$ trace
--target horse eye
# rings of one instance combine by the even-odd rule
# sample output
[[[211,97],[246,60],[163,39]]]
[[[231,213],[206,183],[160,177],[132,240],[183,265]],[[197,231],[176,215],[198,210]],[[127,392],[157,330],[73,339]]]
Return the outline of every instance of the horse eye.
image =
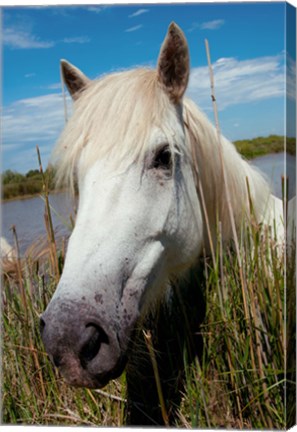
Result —
[[[157,152],[153,161],[153,168],[159,169],[168,170],[172,168],[172,153],[169,148],[169,146],[164,146]]]

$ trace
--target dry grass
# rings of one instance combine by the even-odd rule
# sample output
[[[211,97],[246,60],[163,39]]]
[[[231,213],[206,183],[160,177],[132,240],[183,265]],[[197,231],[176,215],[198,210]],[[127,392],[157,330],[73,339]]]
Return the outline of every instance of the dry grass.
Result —
[[[205,267],[207,274],[207,315],[201,329],[204,341],[204,350],[201,362],[186,366],[185,394],[176,425],[184,427],[272,428],[282,429],[286,427],[284,392],[285,375],[284,352],[284,265],[271,242],[260,241],[260,232],[256,232],[258,240],[253,253],[248,241],[240,246],[245,282],[245,292],[239,288],[241,284],[237,255],[228,251],[223,254],[218,247],[215,266],[206,260]],[[17,272],[13,274],[4,273],[2,298],[3,310],[3,385],[2,393],[3,422],[11,424],[63,424],[119,426],[124,424],[125,392],[125,375],[113,382],[102,392],[69,388],[50,363],[45,353],[39,333],[39,317],[49,301],[56,286],[56,275],[49,255],[42,265],[29,258],[22,262],[21,272],[22,286]],[[56,257],[62,269],[64,257],[59,251]]]
[[[204,341],[204,349],[201,361],[190,365],[185,361],[186,374],[184,396],[175,425],[181,427],[283,429],[291,425],[294,418],[294,407],[285,407],[285,344],[288,337],[284,326],[285,314],[285,273],[284,260],[264,229],[254,223],[238,241],[235,254],[231,249],[224,250],[219,243],[211,260],[205,258],[206,288],[206,318],[201,328]],[[57,280],[64,263],[64,249],[57,248],[48,224],[48,244],[45,255],[28,253],[26,257],[11,264],[14,270],[3,265],[2,313],[3,317],[2,358],[3,370],[2,399],[2,422],[6,424],[118,426],[124,425],[125,397],[125,373],[120,379],[113,381],[102,391],[69,388],[50,363],[43,347],[39,332],[39,316],[45,309],[55,289]],[[288,265],[287,280],[294,284],[294,265]],[[294,314],[290,308],[288,326],[294,336]],[[47,205],[45,220],[47,224],[51,218]],[[292,370],[289,379],[295,379]],[[291,386],[291,381],[287,380],[287,386]]]

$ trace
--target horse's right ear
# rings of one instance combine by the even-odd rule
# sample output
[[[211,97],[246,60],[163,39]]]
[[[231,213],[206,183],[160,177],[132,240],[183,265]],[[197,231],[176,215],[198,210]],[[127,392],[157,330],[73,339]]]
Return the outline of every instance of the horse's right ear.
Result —
[[[64,81],[68,89],[70,94],[74,100],[78,99],[80,94],[84,89],[90,81],[79,69],[70,63],[65,60],[61,60],[60,64],[61,68],[61,73]]]

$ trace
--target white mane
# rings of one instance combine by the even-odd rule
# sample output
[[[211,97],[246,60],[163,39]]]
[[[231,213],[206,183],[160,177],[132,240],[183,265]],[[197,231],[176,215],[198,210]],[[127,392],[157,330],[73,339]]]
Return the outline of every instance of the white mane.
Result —
[[[54,158],[58,165],[57,178],[58,182],[62,182],[72,186],[75,178],[77,165],[83,148],[84,152],[83,173],[97,160],[107,155],[117,166],[124,162],[128,164],[142,158],[148,146],[148,137],[153,123],[166,133],[162,120],[168,109],[172,109],[168,97],[161,90],[156,77],[156,72],[148,69],[138,69],[124,72],[112,74],[90,83],[74,104],[74,114],[68,122],[54,152]]]
[[[69,121],[56,147],[54,154],[57,164],[57,182],[64,182],[73,188],[75,176],[84,174],[97,159],[107,156],[118,165],[125,162],[127,165],[142,158],[147,149],[149,133],[152,125],[156,125],[170,138],[170,131],[164,130],[163,120],[167,111],[175,109],[158,82],[156,72],[148,69],[136,69],[129,71],[110,75],[90,83],[75,103],[73,116]],[[193,169],[201,181],[210,227],[217,227],[216,220],[222,220],[222,228],[225,238],[231,238],[231,228],[222,176],[219,145],[215,129],[204,115],[191,100],[184,99],[183,108],[183,116],[187,139],[188,149],[192,155]],[[256,215],[263,215],[267,207],[270,193],[268,185],[261,174],[244,161],[230,142],[222,137],[222,152],[227,180],[235,221],[239,225],[248,208],[247,178],[249,183],[252,200]],[[81,171],[77,174],[77,167],[81,154],[84,148],[83,164],[80,160]],[[212,232],[214,238],[217,232]]]
[[[184,102],[184,120],[194,163],[194,169],[201,182],[210,227],[216,230],[218,220],[222,222],[222,232],[225,239],[230,239],[232,235],[231,224],[222,172],[222,166],[220,156],[221,150],[229,195],[235,221],[238,229],[246,217],[250,215],[249,200],[251,199],[256,218],[260,221],[270,205],[270,189],[267,182],[259,171],[242,158],[236,150],[234,145],[221,135],[219,143],[216,129],[191,100],[187,99]],[[216,231],[211,233],[214,239],[217,235]]]

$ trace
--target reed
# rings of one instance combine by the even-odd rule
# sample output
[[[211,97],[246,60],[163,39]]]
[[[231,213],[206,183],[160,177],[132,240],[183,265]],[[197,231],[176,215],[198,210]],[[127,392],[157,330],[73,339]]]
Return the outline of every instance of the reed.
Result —
[[[286,380],[285,353],[286,342],[285,313],[292,314],[292,308],[285,309],[285,262],[271,235],[253,220],[253,206],[250,200],[251,223],[242,230],[242,235],[236,237],[235,250],[223,248],[220,222],[218,225],[218,245],[213,245],[211,257],[204,257],[206,281],[205,292],[207,310],[205,320],[201,327],[204,346],[202,357],[189,365],[185,359],[185,389],[182,403],[176,423],[177,427],[279,429],[285,429],[294,410],[286,410],[285,385],[293,387],[294,374],[291,369]],[[2,423],[7,424],[120,426],[124,424],[125,401],[125,373],[120,379],[113,381],[102,391],[69,388],[52,365],[44,351],[39,331],[39,316],[45,309],[53,294],[64,264],[64,245],[60,251],[57,246],[52,224],[48,185],[38,151],[40,168],[43,180],[43,197],[45,204],[45,220],[48,236],[48,254],[46,259],[43,254],[21,258],[17,252],[16,272],[11,273],[2,268],[3,276],[2,305],[3,329],[2,346]],[[156,363],[154,368],[165,424],[167,417]],[[295,274],[293,261],[289,262],[288,282],[293,284]],[[147,335],[146,339],[153,363],[155,360],[151,338]],[[16,247],[18,251],[17,231],[13,228]],[[286,286],[292,298],[295,290]],[[289,320],[292,326],[294,317]]]
[[[147,346],[150,357],[152,363],[157,390],[159,400],[162,414],[162,418],[164,422],[165,426],[169,427],[169,421],[166,406],[164,399],[162,388],[162,386],[159,374],[158,366],[155,353],[154,347],[153,345],[151,332],[149,330],[147,331],[143,331],[145,342]]]
[[[185,392],[176,425],[180,427],[269,428],[282,429],[286,427],[285,407],[284,322],[284,262],[263,228],[253,224],[246,229],[247,235],[241,236],[238,244],[241,256],[240,265],[233,249],[225,250],[220,243],[216,249],[215,265],[212,259],[205,257],[207,317],[200,329],[205,343],[202,357],[191,365],[186,364]],[[53,368],[44,350],[39,332],[39,316],[44,310],[56,287],[56,274],[52,272],[51,255],[42,266],[27,257],[15,276],[4,275],[2,296],[3,332],[3,356],[2,421],[6,424],[63,425],[86,425],[117,426],[124,425],[125,391],[125,374],[118,380],[113,381],[102,391],[69,388]],[[241,266],[245,279],[246,292],[241,289]],[[64,256],[57,251],[58,260],[62,269]]]
[[[55,275],[50,274],[50,262],[42,272],[31,269],[30,273],[26,271],[22,273],[25,297],[25,302],[17,280],[5,276],[2,295],[3,331],[2,372],[3,376],[2,399],[2,420],[3,424],[58,425],[89,425],[108,424],[116,427],[123,422],[123,402],[119,400],[112,400],[99,394],[94,391],[71,388],[65,384],[50,362],[44,350],[39,331],[39,316],[43,312],[53,293],[56,285]],[[109,385],[105,391],[109,394],[119,394],[121,385],[117,381]]]
[[[52,270],[58,283],[60,276],[60,272],[57,252],[57,248],[51,213],[51,209],[49,201],[49,176],[46,176],[43,169],[40,152],[38,146],[36,146],[38,160],[40,173],[42,177],[43,192],[45,207],[44,217],[50,251],[50,254]]]
[[[285,320],[283,308],[285,293],[284,285],[285,259],[273,241],[274,237],[262,226],[257,224],[254,216],[252,199],[248,192],[250,208],[249,223],[245,223],[240,237],[235,228],[233,214],[230,204],[229,188],[226,182],[223,162],[222,173],[233,236],[233,248],[223,248],[220,221],[218,221],[218,243],[216,247],[216,257],[210,261],[206,260],[206,318],[201,328],[204,344],[202,362],[196,361],[193,366],[186,364],[186,389],[183,408],[180,412],[181,427],[210,427],[268,429],[281,429],[287,427],[285,411],[285,340],[284,336]],[[205,44],[209,70],[212,102],[218,139],[219,152],[221,150],[220,129],[209,46],[206,39]],[[249,193],[249,183],[247,189]]]
[[[207,309],[206,318],[201,328],[204,344],[203,357],[201,363],[187,366],[186,392],[178,426],[189,427],[210,427],[215,428],[222,427],[226,428],[281,429],[287,427],[285,412],[285,344],[284,333],[285,329],[284,304],[284,262],[279,252],[263,227],[254,224],[246,228],[246,234],[239,243],[241,256],[241,261],[244,271],[246,291],[240,290],[241,283],[240,266],[236,254],[230,250],[224,251],[218,246],[218,264],[219,270],[210,263],[206,263],[208,270],[206,293],[206,301]]]
[[[52,220],[52,209],[49,202],[48,178],[42,167],[40,153],[37,146],[37,152],[43,187],[43,199],[45,204],[44,217],[47,234],[47,243],[42,250],[36,250],[36,245],[31,245],[24,257],[20,257],[16,227],[12,227],[17,254],[15,262],[2,264],[2,280],[3,284],[2,295],[2,378],[2,423],[6,424],[41,425],[79,425],[94,426],[100,424],[119,426],[124,422],[124,400],[121,380],[110,383],[105,390],[105,395],[86,389],[72,389],[64,382],[50,362],[44,349],[39,330],[39,318],[49,302],[54,292],[64,264],[65,250],[65,243],[58,251]]]

